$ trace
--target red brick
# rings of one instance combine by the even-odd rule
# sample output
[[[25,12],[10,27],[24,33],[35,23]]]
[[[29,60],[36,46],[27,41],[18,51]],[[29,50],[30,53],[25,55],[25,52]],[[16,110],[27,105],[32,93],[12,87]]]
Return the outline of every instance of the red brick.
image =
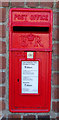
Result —
[[[59,1],[57,2],[56,3],[56,7],[58,10],[59,6]]]
[[[9,0],[5,1],[7,2],[0,2],[0,7],[8,7],[9,5]]]
[[[1,57],[0,55],[0,69],[5,69],[6,67],[6,58],[5,57]]]
[[[26,115],[28,116],[23,116],[23,120],[35,120],[36,119],[34,115]]]
[[[53,70],[55,71],[59,71],[59,59],[55,59],[54,61],[53,59]]]
[[[4,25],[0,25],[0,37],[5,38],[6,36],[6,26]]]
[[[55,85],[59,85],[59,73],[54,73],[53,75],[52,84]]]
[[[59,113],[59,101],[55,101],[57,102],[52,102],[52,110],[57,113],[58,111]]]
[[[39,0],[37,0],[37,3],[36,0],[31,0],[31,3],[30,0],[27,1],[29,2],[26,2],[26,5],[29,7],[35,7],[39,6]]]
[[[59,12],[54,12],[54,25],[57,25],[58,27],[59,23]]]
[[[17,2],[11,2],[11,6],[13,7],[14,6],[18,6],[16,7],[20,6],[18,7],[23,6],[24,6],[24,2],[19,2],[21,1]]]
[[[4,97],[5,95],[5,87],[3,86],[4,87],[0,87],[0,97]]]
[[[4,100],[0,100],[0,111],[5,110],[5,104]]]
[[[6,43],[1,41],[0,42],[0,54],[6,53]]]
[[[2,114],[0,114],[0,118],[2,118]]]
[[[0,2],[0,7],[2,7],[2,2]]]
[[[59,28],[54,28],[54,33],[53,38],[55,41],[59,41]]]
[[[45,2],[42,0],[40,0],[40,7],[46,7],[53,8],[53,2],[49,2],[49,0],[48,1],[47,3],[47,1]]]
[[[5,72],[0,72],[0,84],[4,83],[6,78],[6,76]]]
[[[0,8],[0,22],[5,22],[6,20],[6,8]]]
[[[50,120],[50,116],[49,115],[41,116],[39,114],[38,119],[39,120]]]
[[[9,6],[9,0],[8,1],[8,2],[2,2],[2,6],[4,7],[8,7]]]
[[[18,114],[19,115],[8,115],[8,120],[11,120],[9,119],[14,120],[20,120],[21,118],[22,117]]]
[[[53,87],[52,90],[52,95],[53,99],[59,99],[59,88],[57,88]]]
[[[53,46],[54,49],[53,52],[54,55],[59,55],[59,43],[55,43]]]

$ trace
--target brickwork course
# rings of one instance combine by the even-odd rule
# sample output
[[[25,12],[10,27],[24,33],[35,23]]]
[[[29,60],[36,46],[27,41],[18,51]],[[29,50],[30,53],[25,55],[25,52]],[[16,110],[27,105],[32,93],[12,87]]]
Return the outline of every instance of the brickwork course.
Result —
[[[19,0],[19,2],[14,1],[10,0],[6,0],[8,1],[2,2],[0,0],[0,120],[51,120],[49,119],[54,120],[59,120],[59,2],[57,0],[51,1],[49,1],[49,0],[45,2],[41,0],[37,0],[37,3],[36,0],[32,0],[30,3],[30,0],[23,0],[25,1]],[[42,9],[46,8],[51,9],[53,12],[53,23],[52,40],[52,46],[53,44],[52,53],[52,63],[51,74],[52,72],[51,77],[51,109],[49,113],[11,113],[9,110],[9,29],[8,25],[9,17],[9,9],[12,8],[44,8]]]

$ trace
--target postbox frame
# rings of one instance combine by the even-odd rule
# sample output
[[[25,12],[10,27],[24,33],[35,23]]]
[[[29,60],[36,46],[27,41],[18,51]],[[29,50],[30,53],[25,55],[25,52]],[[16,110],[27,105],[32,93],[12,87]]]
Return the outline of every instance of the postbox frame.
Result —
[[[51,67],[52,59],[51,61],[52,53],[52,20],[53,22],[52,14],[52,10],[48,9],[32,9],[28,8],[30,9],[24,8],[11,8],[9,12],[9,110],[12,112],[25,112],[23,113],[30,112],[36,112],[34,113],[38,112],[36,113],[41,112],[49,112],[50,111],[51,99]],[[49,76],[50,81],[49,82],[49,92],[50,90],[49,99],[49,109],[44,110],[46,109],[40,110],[42,109],[38,110],[20,110],[18,109],[12,110],[12,106],[11,99],[12,95],[11,94],[11,83],[12,85],[11,78],[12,74],[11,73],[11,68],[12,70],[11,65],[11,57],[12,57],[11,53],[12,55],[11,51],[20,51],[18,50],[23,51],[24,49],[14,49],[10,46],[13,46],[11,44],[12,34],[12,30],[13,26],[16,26],[16,24],[12,22],[12,16],[11,18],[12,14],[12,10],[13,11],[17,10],[15,11],[20,11],[25,12],[23,11],[29,12],[33,11],[34,12],[38,12],[42,11],[43,13],[43,11],[48,12],[50,12],[51,16],[51,20],[50,23],[51,21],[51,27],[48,26],[50,26],[50,24],[48,25],[49,24],[44,24],[44,27],[49,27],[50,30],[51,31],[50,34],[49,38],[50,36],[49,47],[48,49],[41,48],[43,49],[39,48],[39,52],[40,51],[43,52],[43,51],[47,52],[45,51],[50,52],[50,56],[49,54],[50,60],[48,61],[50,61]],[[23,21],[21,24],[17,23],[17,26],[32,26],[33,28],[34,24],[35,23],[32,24],[28,23],[30,24],[27,23],[23,24]],[[25,61],[38,61],[40,60],[27,59],[26,57]],[[41,24],[35,24],[35,27],[41,27]],[[25,51],[28,51],[26,50],[30,51],[30,49],[25,49]],[[35,51],[35,50],[35,49],[31,49],[31,51]],[[39,68],[39,72],[40,70],[42,68]],[[39,81],[40,83],[40,79],[39,77]],[[38,50],[37,48],[36,51],[38,51]],[[40,65],[41,60],[39,63]],[[14,86],[13,87],[14,89]]]

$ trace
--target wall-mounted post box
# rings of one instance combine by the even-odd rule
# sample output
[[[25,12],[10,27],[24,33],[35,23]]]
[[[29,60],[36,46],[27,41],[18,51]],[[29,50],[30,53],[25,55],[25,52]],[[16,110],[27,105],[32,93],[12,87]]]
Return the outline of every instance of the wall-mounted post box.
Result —
[[[49,112],[50,108],[51,98],[51,62],[52,44],[52,11],[49,9],[35,9],[15,8],[17,9],[14,8],[10,9],[9,18],[9,108],[11,112]]]

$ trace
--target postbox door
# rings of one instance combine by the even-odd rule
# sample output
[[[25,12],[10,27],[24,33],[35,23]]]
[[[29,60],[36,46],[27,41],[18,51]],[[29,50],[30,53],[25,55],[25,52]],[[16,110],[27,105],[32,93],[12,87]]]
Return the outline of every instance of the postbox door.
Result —
[[[14,71],[13,73],[12,80],[11,78],[14,89],[14,95],[13,92],[11,94],[13,94],[13,99],[12,104],[13,106],[13,103],[15,108],[12,108],[14,109],[17,108],[15,109],[20,109],[18,110],[20,111],[24,110],[23,111],[27,110],[35,112],[33,111],[37,110],[35,111],[41,111],[43,108],[43,112],[45,108],[46,111],[49,111],[50,107],[49,109],[50,103],[50,66],[51,62],[50,59],[51,55],[49,51],[49,53],[47,52],[35,52],[35,56],[34,60],[32,59],[30,59],[30,62],[33,62],[31,61],[36,62],[34,61],[38,62],[38,86],[37,85],[38,89],[38,93],[24,93],[26,92],[22,93],[22,62],[25,61],[25,62],[29,60],[25,58],[27,57],[26,56],[25,52],[16,52],[12,53],[12,71]],[[35,83],[35,78],[34,80],[34,85]],[[12,90],[13,91],[13,88],[11,88]],[[29,86],[28,88],[30,89]],[[26,86],[25,87],[26,89]]]

